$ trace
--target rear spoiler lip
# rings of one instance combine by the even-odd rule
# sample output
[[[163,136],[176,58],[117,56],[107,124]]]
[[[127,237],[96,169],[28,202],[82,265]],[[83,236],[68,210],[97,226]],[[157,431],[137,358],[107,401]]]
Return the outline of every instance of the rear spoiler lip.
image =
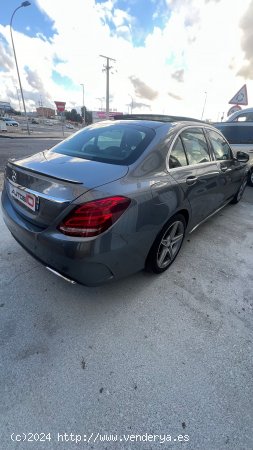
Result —
[[[57,176],[49,175],[49,174],[38,171],[35,170],[29,167],[29,168],[20,165],[11,160],[7,160],[7,165],[12,165],[22,170],[29,171],[33,173],[35,173],[39,175],[48,177],[54,179],[70,183],[80,185],[84,184],[83,183],[82,181],[78,181],[70,179],[58,177]]]

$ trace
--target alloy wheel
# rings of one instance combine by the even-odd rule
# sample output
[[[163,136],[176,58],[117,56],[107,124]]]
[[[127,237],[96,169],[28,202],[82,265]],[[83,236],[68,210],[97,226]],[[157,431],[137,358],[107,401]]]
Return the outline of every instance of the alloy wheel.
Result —
[[[174,221],[165,232],[161,240],[157,253],[157,264],[160,269],[163,269],[170,265],[176,256],[181,246],[184,236],[184,224],[180,221]]]

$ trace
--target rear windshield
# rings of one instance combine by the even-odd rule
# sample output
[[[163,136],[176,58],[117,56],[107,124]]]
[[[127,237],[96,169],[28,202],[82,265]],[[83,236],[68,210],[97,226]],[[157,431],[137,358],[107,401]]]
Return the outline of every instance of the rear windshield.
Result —
[[[75,157],[107,163],[123,165],[128,165],[137,160],[152,140],[155,135],[155,130],[137,125],[124,125],[120,124],[104,125],[86,128],[52,148],[50,151]]]
[[[253,126],[245,125],[237,124],[239,125],[224,126],[226,125],[215,125],[221,132],[225,137],[230,144],[253,144]]]

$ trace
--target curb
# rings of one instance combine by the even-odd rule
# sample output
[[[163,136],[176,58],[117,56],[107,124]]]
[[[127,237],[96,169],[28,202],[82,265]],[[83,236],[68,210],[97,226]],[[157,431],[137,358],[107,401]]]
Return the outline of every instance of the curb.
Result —
[[[11,136],[1,135],[0,133],[0,138],[9,139],[31,139],[35,138],[42,139],[49,139],[53,138],[58,139],[65,139],[63,138],[68,137],[68,135],[64,136],[40,136],[36,135],[24,136]]]

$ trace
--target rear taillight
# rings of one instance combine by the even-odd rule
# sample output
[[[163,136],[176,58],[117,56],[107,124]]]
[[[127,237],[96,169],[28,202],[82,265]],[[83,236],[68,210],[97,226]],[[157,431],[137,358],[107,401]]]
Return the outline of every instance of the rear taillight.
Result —
[[[58,228],[60,231],[66,235],[81,237],[90,237],[99,235],[108,229],[112,224],[116,222],[123,213],[128,207],[131,201],[129,198],[118,196],[115,196],[89,202],[75,208],[61,223]]]

